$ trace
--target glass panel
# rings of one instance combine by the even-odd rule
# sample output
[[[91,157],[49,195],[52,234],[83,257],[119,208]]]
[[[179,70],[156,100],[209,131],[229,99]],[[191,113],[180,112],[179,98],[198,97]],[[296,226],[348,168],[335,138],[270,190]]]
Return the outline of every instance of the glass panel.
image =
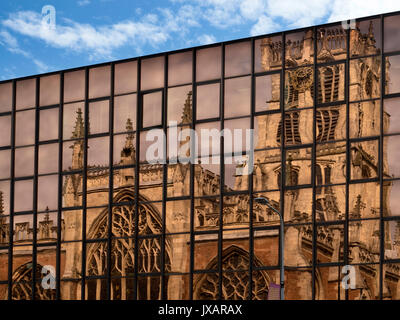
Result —
[[[225,155],[234,153],[236,155],[240,154],[245,151],[250,151],[252,147],[251,144],[251,137],[253,133],[250,129],[250,118],[239,118],[241,119],[229,120],[224,122],[224,151]],[[231,158],[229,163],[234,163]]]
[[[206,156],[218,154],[220,153],[220,139],[221,135],[220,128],[220,122],[208,122],[196,125],[196,131],[198,142],[198,146],[199,150],[198,154],[205,157]]]
[[[180,53],[169,55],[168,60],[168,85],[170,86],[188,83],[192,83],[192,51]]]
[[[255,111],[257,112],[280,109],[280,74],[271,74],[273,75],[268,75],[257,77],[256,76],[255,85],[256,96],[255,101]]]
[[[210,118],[218,118],[220,113],[219,111],[220,109],[219,105],[220,101],[220,83],[211,84],[207,85],[197,86],[196,107],[196,119],[198,120]]]
[[[60,102],[60,76],[61,75],[58,74],[54,75],[40,78],[40,106],[52,105],[61,103]]]
[[[319,63],[328,62],[332,60],[337,60],[346,59],[346,49],[347,43],[346,30],[340,25],[336,25],[334,26],[321,28],[317,30],[317,62]]]
[[[250,210],[249,205],[249,195],[235,195],[233,196],[225,196],[223,200],[223,223],[224,229],[243,228],[249,228],[249,214]],[[248,229],[240,230],[224,231],[223,236],[224,240],[227,239],[234,239],[238,237],[248,237],[249,233]],[[226,191],[230,191],[228,188]]]
[[[115,65],[115,75],[114,90],[114,94],[122,94],[137,91],[137,61],[131,61],[133,62],[121,63]]]
[[[312,64],[314,61],[314,57],[313,50],[314,46],[313,39],[313,29],[308,29],[301,32],[286,34],[286,55],[285,62],[287,67],[294,67],[299,65]]]
[[[10,182],[8,181],[1,181],[0,184],[0,192],[2,196],[3,201],[2,206],[2,214],[7,215],[11,214],[10,213],[10,200],[11,202],[10,193]]]
[[[316,179],[321,179],[320,181],[324,184],[331,184],[342,183],[346,181],[346,142],[336,142],[334,143],[329,143],[317,144],[316,149],[316,158],[318,167],[316,167],[316,175],[321,173],[321,178],[316,176]]]
[[[29,110],[31,111],[17,112],[16,115],[16,138],[15,142],[16,146],[34,144],[35,140],[35,110]]]
[[[50,173],[54,173],[58,171],[58,162],[59,150],[59,146],[56,142],[56,144],[49,144],[41,145],[39,146],[38,165],[38,173],[41,174]],[[68,155],[71,156],[69,153],[68,151]]]
[[[104,66],[106,67],[101,67],[90,69],[89,74],[89,98],[93,98],[106,96],[110,96],[110,66]]]
[[[141,60],[141,90],[146,90],[156,88],[160,88],[164,86],[164,56],[154,58],[146,59]]]
[[[351,56],[360,56],[376,54],[380,54],[381,42],[381,22],[379,18],[378,19],[358,21],[357,20],[356,29],[350,29],[350,50]]]
[[[254,65],[255,72],[269,71],[270,70],[280,69],[282,65],[282,39],[279,35],[275,37],[259,39],[255,40],[255,67]]]
[[[0,151],[0,179],[9,178],[11,173],[11,151],[9,150],[2,150],[4,151]]]
[[[380,242],[379,236],[380,232],[380,222],[377,218],[376,220],[361,220],[353,221],[349,222],[349,243],[350,251],[349,255],[354,263],[364,263],[379,262]],[[360,247],[356,247],[358,243]],[[352,218],[352,215],[349,216]]]
[[[38,199],[37,208],[39,211],[50,210],[56,210],[58,207],[58,175],[51,175],[49,176],[43,176],[38,178]]]
[[[372,140],[370,141],[362,141],[364,142],[351,143],[351,179],[361,179],[374,178],[378,177],[378,165],[379,167],[378,159],[379,145],[378,140]]]
[[[312,221],[312,188],[303,188],[301,189],[296,189],[285,192],[285,196],[284,201],[285,201],[284,212],[284,218],[285,222],[296,223],[303,223]]]
[[[384,134],[396,133],[400,133],[400,98],[393,98],[389,99],[384,99],[384,111],[383,118]]]
[[[148,127],[152,126],[161,125],[162,117],[162,104],[163,102],[162,91],[158,91],[153,93],[145,94],[142,97],[143,101],[142,110],[143,114],[143,118],[142,127]]]
[[[344,94],[345,72],[345,64],[338,64],[340,65],[335,65],[320,67],[318,69],[318,83],[317,87],[318,93],[318,103],[327,103],[331,102],[344,100]]]
[[[221,77],[221,48],[219,45],[218,47],[214,47],[203,49],[197,51],[196,62],[197,60],[196,67],[196,81],[204,81],[213,79],[217,79]]]
[[[114,99],[114,132],[116,133],[129,131],[136,130],[136,122],[137,94],[130,94],[132,95],[127,95],[116,97]],[[128,118],[131,121],[128,124]]]
[[[387,52],[393,51],[400,50],[400,44],[395,40],[398,39],[400,35],[400,31],[399,27],[400,23],[400,15],[393,15],[395,16],[385,17],[384,20],[384,51]]]
[[[11,143],[11,116],[2,116],[4,117],[0,117],[0,147],[7,146],[9,146]]]
[[[177,290],[170,290],[166,299],[171,300],[189,300],[190,298],[189,294],[190,290],[190,279],[189,274],[181,274],[177,275],[169,275],[168,278],[168,286],[175,288],[180,288]]]
[[[260,266],[278,266],[279,262],[279,228],[275,228],[277,229],[257,230],[254,231],[254,254],[255,258],[252,265],[259,267]]]
[[[179,124],[191,124],[192,120],[192,86],[182,86],[168,89],[168,102],[167,110],[168,125],[170,126],[174,124],[170,121],[175,121]]]
[[[17,148],[15,151],[15,177],[32,176],[34,173],[34,149],[33,147],[29,147],[27,148]]]
[[[82,206],[82,182],[83,184],[82,174],[74,174],[70,175],[67,175],[63,176],[63,188],[65,188],[65,190],[62,198],[63,200],[63,207],[75,207]]]
[[[306,253],[311,253],[312,247],[310,236],[313,234],[313,228],[312,224],[301,224],[294,226],[285,226],[285,238],[293,245],[284,250],[289,254],[285,254],[284,258],[284,262],[285,266],[296,268],[297,267],[302,267],[311,266],[312,260],[308,258],[308,254]],[[311,279],[311,273],[305,269],[299,269],[301,268],[292,270],[293,281],[296,277],[296,273],[302,280],[307,280],[306,285],[310,291]],[[288,284],[294,287],[294,281]],[[311,296],[311,292],[307,292],[307,295]],[[307,273],[309,274],[307,277]]]
[[[241,78],[237,78],[225,80],[225,110],[224,114],[225,118],[240,116],[245,115],[249,115],[251,111],[250,105],[251,95],[251,77],[243,77]]]
[[[0,113],[5,112],[11,111],[12,105],[12,82],[6,82],[8,83],[4,83],[0,84]]]
[[[316,232],[317,251],[318,261],[321,263],[336,263],[343,262],[344,238],[344,224],[330,224],[328,225],[317,225]],[[309,233],[312,229],[307,228],[304,232],[303,235],[308,241],[312,242],[312,233]],[[337,276],[337,274],[330,276]]]
[[[180,232],[190,232],[190,200],[179,200],[177,201],[166,201],[166,231],[171,233]],[[178,250],[178,247],[190,240],[189,237],[183,236],[174,236],[174,240],[175,244],[169,242],[167,237],[166,245],[171,245],[172,247],[167,249],[174,250],[172,251]],[[188,270],[176,270],[176,272],[184,272]],[[181,248],[182,252],[185,249]],[[180,258],[184,260],[184,257]]]
[[[83,100],[85,97],[85,70],[78,70],[80,71],[69,72],[64,74],[64,102],[69,102]]]
[[[345,300],[345,290],[342,288],[341,283],[344,274],[342,274],[342,266],[331,266],[327,267],[320,267],[316,268],[315,294],[315,300]]]
[[[109,137],[94,138],[88,140],[88,167],[91,167],[92,170],[101,171],[101,167],[108,166],[109,162]]]
[[[383,209],[383,216],[400,216],[400,197],[398,196],[400,191],[400,180],[392,180],[394,181],[390,181],[384,182],[383,187],[383,201],[382,205]]]
[[[385,237],[385,258],[388,259],[400,259],[400,220],[393,220],[389,221],[385,221],[384,223]]]
[[[114,150],[113,155],[114,165],[132,165],[136,162],[135,142],[136,134],[123,134],[114,136]]]
[[[218,263],[216,263],[218,256],[218,233],[211,233],[209,234],[199,234],[195,235],[194,256],[195,263],[194,264],[194,270],[217,270],[218,266]],[[205,260],[204,257],[209,257]],[[203,241],[207,239],[209,241]]]
[[[245,42],[242,42],[226,45],[225,50],[225,77],[235,76],[240,75],[247,74],[251,73],[251,44],[250,40]]]
[[[277,173],[275,169],[281,165],[281,149],[269,149],[268,150],[258,151],[254,153],[254,158],[253,181],[253,189],[261,191],[262,190],[275,190],[279,188]]]
[[[48,109],[42,110],[40,111],[39,120],[40,118],[39,133],[39,140],[42,141],[57,139],[58,139],[59,131],[58,133],[59,127],[59,109],[57,108],[51,108],[53,109]]]
[[[386,79],[386,83],[385,94],[388,94],[400,92],[400,79],[399,75],[400,71],[400,55],[398,55],[394,56],[386,57],[386,67],[387,65],[386,73],[387,71]]]
[[[85,118],[84,120],[85,114],[84,116],[85,104],[82,102],[78,103],[64,104],[63,117],[63,139],[65,140],[77,138],[84,138],[84,124]]]
[[[195,170],[195,181],[194,192],[195,196],[201,196],[216,195],[220,193],[220,156],[216,155],[218,156],[212,157],[202,157],[196,159]]]
[[[74,170],[82,169],[83,167],[83,157],[84,141],[82,140],[77,140],[73,141],[63,142],[63,171]]]
[[[342,140],[346,138],[346,106],[336,106],[322,107],[317,109],[315,113],[316,117],[316,137],[317,143],[333,140]],[[372,110],[376,109],[374,103],[368,105]],[[349,114],[352,119],[354,111]]]
[[[329,186],[319,187],[321,181],[328,179],[328,175],[325,169],[320,176],[321,170],[316,170],[317,174],[316,175],[315,204],[316,218],[317,221],[331,221],[342,220],[345,218],[346,194],[346,189],[344,185],[334,186]]]
[[[232,157],[225,157],[225,177],[224,175],[225,180],[224,182],[226,191],[243,191],[248,190],[249,186],[249,173],[250,169],[248,164],[246,162],[247,158],[244,156],[236,156],[232,162]]]
[[[89,104],[89,126],[90,134],[104,133],[109,131],[109,100],[105,100],[101,101],[95,102]]]
[[[17,110],[31,107],[34,107],[36,102],[36,79],[27,79],[29,80],[18,81],[16,85],[16,108]]]
[[[352,60],[350,62],[350,81],[351,85],[349,89],[349,95],[350,101],[354,101],[371,99],[380,97],[380,74],[379,70],[381,62],[380,61],[380,56],[376,56],[371,58],[364,58]]]
[[[380,190],[379,183],[373,182],[368,182],[370,183],[352,184],[349,187],[349,218],[352,219],[378,218],[380,214]]]
[[[370,101],[350,104],[350,138],[355,138],[371,136],[375,136],[380,134],[380,101],[376,100],[374,101]]]
[[[65,241],[74,241],[81,240],[82,238],[81,226],[82,226],[82,210],[72,210],[70,211],[62,211],[62,219],[64,222],[64,227],[62,231],[63,233],[62,239]],[[66,248],[66,250],[70,250],[74,247],[79,250],[83,244],[75,242],[70,244],[64,243],[63,244]],[[76,267],[79,268],[79,264],[77,264]]]
[[[254,144],[256,149],[260,149],[267,148],[276,147],[280,146],[281,136],[281,130],[279,125],[281,118],[281,113],[275,113],[273,114],[263,115],[255,117],[254,122]]]
[[[102,221],[99,225],[99,217],[106,217],[108,213],[107,212],[107,207],[100,207],[98,208],[88,208],[86,214],[86,237],[89,239],[104,239],[108,237],[108,219],[101,219]]]
[[[314,102],[313,100],[314,94],[314,72],[312,67],[303,67],[286,71],[285,76],[285,87],[284,91],[285,105],[285,109],[290,109],[296,107],[301,108],[313,106]]]
[[[398,162],[400,158],[400,136],[390,136],[384,138],[384,144],[383,148],[384,150],[383,154],[384,158],[383,162],[384,164],[384,178],[389,178],[391,177],[396,178],[400,177],[400,163]]]
[[[31,180],[24,180],[22,181],[15,181],[14,202],[14,208],[15,212],[32,210],[33,200],[33,181]]]

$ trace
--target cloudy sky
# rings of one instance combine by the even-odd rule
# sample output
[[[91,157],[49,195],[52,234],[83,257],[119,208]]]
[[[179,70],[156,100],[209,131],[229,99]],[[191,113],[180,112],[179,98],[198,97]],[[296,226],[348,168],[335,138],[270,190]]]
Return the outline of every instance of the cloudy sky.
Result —
[[[400,10],[400,2],[396,0],[278,0],[165,0],[161,1],[123,0],[36,0],[32,0],[0,1],[0,80],[115,60],[240,38],[329,22]],[[45,5],[52,5],[55,10],[55,28],[49,28],[50,10],[42,12]]]

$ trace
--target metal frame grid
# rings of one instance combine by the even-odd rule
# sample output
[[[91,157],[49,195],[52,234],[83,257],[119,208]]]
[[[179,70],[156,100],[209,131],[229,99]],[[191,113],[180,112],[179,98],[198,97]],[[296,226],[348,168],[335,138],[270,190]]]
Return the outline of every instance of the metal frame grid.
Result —
[[[109,103],[108,132],[93,136],[109,138],[109,184],[108,188],[107,270],[104,278],[107,284],[107,298],[112,299],[111,286],[112,222],[114,187],[114,130],[115,66],[121,63],[137,61],[137,90],[126,94],[136,94],[136,121],[135,138],[136,161],[134,166],[135,174],[135,225],[138,225],[139,201],[140,145],[140,133],[149,129],[142,126],[142,101],[144,92],[162,91],[162,120],[158,126],[166,135],[168,131],[167,117],[168,95],[168,88],[191,85],[192,89],[192,121],[189,126],[195,130],[197,124],[219,122],[221,130],[225,128],[225,122],[234,119],[249,118],[250,128],[254,129],[256,116],[280,112],[282,125],[281,134],[281,161],[280,190],[280,211],[285,212],[285,191],[290,190],[312,188],[312,194],[312,262],[310,267],[312,278],[312,299],[316,299],[316,274],[319,267],[337,266],[338,268],[349,263],[348,253],[349,211],[349,187],[355,183],[375,181],[380,183],[380,234],[384,234],[385,222],[399,219],[392,217],[385,217],[383,210],[383,187],[384,183],[383,164],[383,142],[386,135],[383,126],[384,114],[383,105],[386,98],[400,98],[400,93],[385,94],[385,57],[400,54],[400,51],[385,53],[384,48],[384,19],[400,12],[387,14],[363,18],[356,21],[380,19],[380,27],[381,49],[380,53],[381,67],[380,97],[374,99],[380,101],[380,136],[350,139],[349,117],[351,100],[349,96],[350,70],[350,62],[361,57],[350,57],[350,32],[346,29],[346,59],[335,61],[331,64],[345,64],[345,99],[336,104],[346,106],[346,181],[342,185],[346,190],[346,205],[345,220],[322,222],[316,220],[316,190],[315,173],[317,144],[316,137],[317,131],[316,110],[325,104],[318,103],[318,68],[325,64],[317,62],[317,37],[319,28],[337,25],[333,23],[277,33],[159,54],[50,73],[44,75],[27,77],[0,82],[0,84],[12,82],[12,109],[0,116],[11,115],[11,132],[10,147],[0,149],[7,149],[11,151],[11,169],[9,181],[10,185],[8,264],[7,297],[12,300],[13,275],[16,265],[13,258],[15,244],[13,240],[14,230],[14,217],[20,214],[14,214],[15,182],[30,179],[33,183],[33,201],[31,214],[33,218],[32,267],[36,271],[37,262],[38,184],[39,146],[44,144],[39,141],[40,115],[40,78],[46,75],[60,75],[60,98],[58,106],[58,138],[49,142],[58,143],[58,193],[57,224],[56,258],[56,299],[61,299],[61,283],[67,279],[61,279],[61,259],[62,253],[61,222],[63,210],[62,198],[63,180],[67,173],[63,171],[63,143],[67,140],[63,137],[64,93],[64,77],[67,72],[82,70],[85,74],[84,113],[85,124],[90,117],[89,110],[90,103],[106,99]],[[248,299],[252,299],[253,272],[264,270],[278,270],[280,265],[255,267],[254,235],[257,230],[277,229],[277,227],[257,227],[253,222],[253,196],[263,191],[253,190],[253,175],[249,175],[249,188],[245,191],[225,191],[225,171],[224,138],[221,136],[220,151],[220,175],[219,194],[214,197],[219,203],[219,222],[217,230],[205,232],[195,231],[194,220],[195,210],[194,181],[195,165],[190,163],[190,194],[181,197],[169,198],[167,192],[168,164],[163,165],[161,211],[162,233],[158,236],[161,240],[161,272],[150,275],[160,277],[161,298],[166,299],[164,288],[168,277],[181,273],[166,272],[166,239],[170,234],[166,230],[166,209],[168,200],[190,200],[190,228],[189,232],[190,244],[189,271],[181,274],[188,277],[189,299],[193,299],[195,277],[204,273],[217,273],[219,280],[219,299],[223,299],[223,285],[222,280],[225,272],[222,267],[224,243],[223,204],[226,196],[242,194],[249,196],[249,225],[243,229],[248,231],[249,263],[248,276]],[[284,91],[287,67],[286,62],[286,35],[312,30],[314,51],[313,71],[314,103],[309,109],[313,114],[313,143],[290,146],[285,146],[285,100]],[[20,178],[15,176],[15,153],[19,146],[16,145],[16,114],[21,111],[16,108],[17,82],[29,79],[36,79],[35,98],[35,105],[29,109],[35,110],[34,171],[33,176]],[[350,153],[351,143],[372,140],[379,141],[379,174],[377,178],[366,180],[351,180],[350,163]],[[344,247],[343,262],[331,263],[317,263],[317,227],[339,223],[343,226]],[[225,118],[225,81],[241,77],[250,77],[251,83],[250,114],[231,118]],[[85,125],[84,138],[83,170],[79,172],[82,176],[83,185],[81,206],[73,209],[82,210],[82,238],[79,242],[82,248],[81,279],[71,279],[81,283],[80,299],[87,299],[86,282],[88,278],[86,274],[86,264],[87,244],[96,241],[87,239],[87,184],[88,158],[89,128]],[[311,148],[311,181],[309,185],[285,187],[286,151],[298,148]],[[280,36],[282,43],[282,64],[280,70],[268,72],[255,72],[255,41],[262,38]],[[255,84],[258,75],[280,74],[280,110],[260,112],[256,112],[256,98]],[[218,266],[217,270],[195,270],[195,260],[194,255],[196,234],[217,234],[218,252],[217,256]],[[247,41],[251,46],[251,72],[225,78],[226,46]],[[220,85],[219,117],[203,120],[196,120],[196,99],[198,86],[213,83]],[[219,79],[200,81],[196,80],[197,51],[212,47],[219,47],[221,51],[221,74]],[[192,52],[192,82],[172,86],[168,86],[168,57],[175,53]],[[164,74],[163,87],[142,91],[141,76],[142,60],[163,56]],[[105,97],[97,98],[89,98],[90,72],[95,67],[110,66],[110,94]],[[138,299],[138,244],[141,237],[136,229],[134,238],[135,246],[134,276],[128,280],[133,282],[134,299]],[[381,235],[379,266],[380,283],[379,298],[384,298],[382,293],[383,281],[383,268],[386,262],[400,263],[400,259],[392,261],[385,259],[384,239]],[[35,299],[37,276],[33,271],[31,299]],[[348,290],[344,299],[349,299]]]

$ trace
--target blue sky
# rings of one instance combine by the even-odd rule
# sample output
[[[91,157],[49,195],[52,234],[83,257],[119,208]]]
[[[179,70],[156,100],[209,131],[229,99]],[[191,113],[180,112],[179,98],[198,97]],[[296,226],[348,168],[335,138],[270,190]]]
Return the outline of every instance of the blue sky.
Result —
[[[126,0],[34,0],[0,1],[0,80],[8,79],[126,58],[240,38],[341,20],[400,10],[400,1],[396,0],[231,0],[168,0],[158,1]],[[55,8],[55,28],[51,28],[43,20],[42,9],[46,4]]]

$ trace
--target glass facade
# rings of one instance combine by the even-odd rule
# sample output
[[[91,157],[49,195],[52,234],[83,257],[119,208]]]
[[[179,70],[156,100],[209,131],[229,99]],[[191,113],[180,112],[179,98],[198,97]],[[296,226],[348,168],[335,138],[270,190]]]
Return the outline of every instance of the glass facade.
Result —
[[[138,299],[250,299],[265,300],[280,281],[280,237],[284,235],[285,299],[307,300],[400,299],[400,203],[396,195],[400,188],[400,167],[396,160],[400,152],[400,55],[397,35],[400,31],[400,15],[392,14],[357,20],[355,29],[344,29],[341,23],[320,26],[115,62],[0,82],[0,299],[110,299],[115,300]],[[279,233],[279,217],[273,210],[254,201],[254,197],[264,197],[283,215],[285,235]],[[343,288],[346,267],[354,276],[348,289]],[[204,132],[214,134],[218,139],[203,138]],[[161,135],[161,148],[154,150]]]

